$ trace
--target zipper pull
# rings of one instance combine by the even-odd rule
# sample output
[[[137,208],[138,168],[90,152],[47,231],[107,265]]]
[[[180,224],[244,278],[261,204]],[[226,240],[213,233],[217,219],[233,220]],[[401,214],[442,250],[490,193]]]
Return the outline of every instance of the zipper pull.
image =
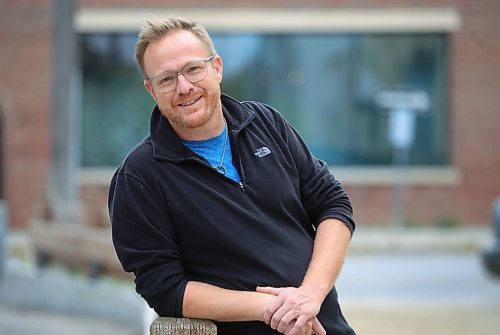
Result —
[[[240,188],[244,193],[245,191],[245,187],[243,183],[243,182],[240,181],[239,184]]]

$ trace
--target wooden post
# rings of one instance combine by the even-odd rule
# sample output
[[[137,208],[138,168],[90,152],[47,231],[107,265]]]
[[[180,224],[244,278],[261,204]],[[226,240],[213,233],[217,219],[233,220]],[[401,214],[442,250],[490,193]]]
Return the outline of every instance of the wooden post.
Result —
[[[199,319],[181,318],[157,317],[152,323],[150,327],[150,335],[217,335],[217,330],[216,326],[212,321]]]

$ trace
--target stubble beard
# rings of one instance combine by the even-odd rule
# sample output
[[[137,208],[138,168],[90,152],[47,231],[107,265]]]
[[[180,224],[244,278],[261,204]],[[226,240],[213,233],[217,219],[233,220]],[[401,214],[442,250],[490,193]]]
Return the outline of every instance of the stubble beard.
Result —
[[[183,113],[179,113],[174,110],[174,111],[168,114],[163,112],[162,113],[170,122],[175,124],[183,128],[193,129],[200,127],[205,124],[209,121],[213,113],[213,108],[209,106],[209,107],[205,108],[201,113],[198,111],[194,113],[188,113],[190,114]],[[195,118],[192,114],[196,114]]]
[[[192,112],[178,111],[183,109],[176,106],[170,108],[164,105],[158,105],[159,108],[163,116],[167,118],[169,122],[183,128],[192,129],[200,127],[207,123],[211,118],[215,111],[218,106],[217,99],[220,99],[220,88],[210,94],[206,94],[203,96],[205,100],[206,105],[202,112],[198,111]]]

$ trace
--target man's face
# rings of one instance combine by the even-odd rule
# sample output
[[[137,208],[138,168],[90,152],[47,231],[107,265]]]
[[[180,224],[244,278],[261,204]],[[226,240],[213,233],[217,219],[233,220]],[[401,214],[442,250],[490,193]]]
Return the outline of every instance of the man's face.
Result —
[[[216,111],[221,111],[220,96],[220,83],[222,79],[222,61],[218,55],[214,55],[213,60],[207,63],[207,74],[204,79],[193,83],[189,82],[183,75],[178,75],[176,88],[169,92],[163,93],[158,90],[148,80],[144,82],[146,88],[155,100],[161,112],[170,122],[175,131],[179,134],[202,127],[208,123]],[[208,50],[198,38],[189,31],[177,30],[169,33],[160,39],[149,44],[144,55],[144,63],[146,75],[152,78],[164,71],[174,71],[179,72],[188,63],[206,59],[211,56]]]

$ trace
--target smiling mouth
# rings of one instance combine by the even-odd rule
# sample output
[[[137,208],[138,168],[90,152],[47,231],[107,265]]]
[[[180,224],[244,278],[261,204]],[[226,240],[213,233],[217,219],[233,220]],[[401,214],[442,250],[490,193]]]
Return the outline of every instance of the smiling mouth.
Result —
[[[190,106],[194,104],[201,99],[201,96],[193,100],[180,104],[178,105],[184,107]]]

